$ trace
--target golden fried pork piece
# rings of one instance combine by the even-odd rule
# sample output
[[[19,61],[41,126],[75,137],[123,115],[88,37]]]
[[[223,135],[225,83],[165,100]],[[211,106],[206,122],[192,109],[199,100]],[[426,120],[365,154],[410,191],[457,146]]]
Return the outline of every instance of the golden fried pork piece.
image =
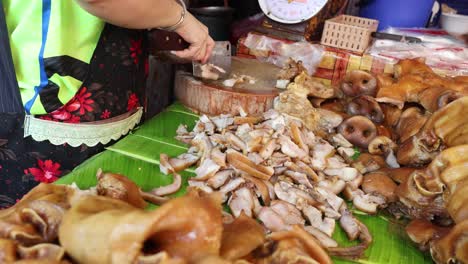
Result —
[[[222,230],[221,213],[221,201],[217,195],[198,197],[188,195],[183,197],[174,199],[154,211],[148,212],[121,201],[101,196],[91,196],[81,199],[66,213],[59,231],[59,241],[73,260],[79,263],[137,263],[164,251],[172,258],[185,260],[189,262],[210,255],[218,255],[221,245]]]
[[[449,230],[446,235],[441,235],[439,230],[435,228],[421,228],[415,223],[408,229],[410,236],[415,242],[426,244],[431,240],[433,240],[430,247],[433,258],[437,263],[466,263],[468,260],[468,238],[468,197],[466,194],[468,187],[468,145],[461,145],[446,149],[439,154],[430,164],[425,170],[416,171],[410,175],[406,183],[399,185],[397,194],[400,200],[408,206],[427,208],[438,206],[441,200],[444,209],[453,221],[454,227]],[[429,230],[434,230],[432,231],[428,234]]]
[[[401,144],[397,153],[397,157],[399,164],[404,165],[420,166],[429,163],[438,153],[442,145],[446,147],[451,147],[468,143],[468,97],[463,97],[449,104],[443,108],[435,112],[428,120],[420,131],[415,135],[409,138]]]
[[[442,77],[433,72],[431,68],[426,65],[422,59],[413,59],[411,60],[401,60],[395,67],[395,72],[396,82],[392,82],[387,78],[381,77],[379,83],[381,85],[376,97],[378,102],[394,104],[401,110],[406,102],[410,102],[417,103],[424,107],[428,112],[434,112],[451,102],[461,97],[468,95],[468,81],[464,78],[458,78]]]
[[[168,201],[169,198],[163,197],[155,194],[151,191],[147,192],[142,191],[135,183],[126,177],[122,175],[108,172],[103,172],[100,168],[96,174],[98,181],[96,188],[98,195],[105,196],[116,199],[121,200],[130,204],[138,208],[145,208],[147,205],[146,201],[150,202],[157,205],[160,205]]]
[[[0,238],[9,239],[13,240],[21,245],[28,246],[55,241],[56,240],[59,226],[65,212],[70,206],[78,191],[71,187],[62,185],[40,184],[25,195],[15,206],[0,211]]]

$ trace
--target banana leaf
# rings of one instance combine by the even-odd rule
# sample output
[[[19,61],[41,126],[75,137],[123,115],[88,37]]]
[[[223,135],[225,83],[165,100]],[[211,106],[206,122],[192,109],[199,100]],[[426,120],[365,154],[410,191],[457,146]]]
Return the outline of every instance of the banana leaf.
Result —
[[[174,156],[184,153],[188,147],[174,139],[177,127],[181,124],[187,125],[189,130],[193,128],[198,116],[177,102],[152,119],[146,122],[132,133],[121,140],[103,152],[91,158],[76,168],[70,173],[56,182],[60,184],[69,184],[76,183],[78,187],[85,189],[96,185],[96,172],[100,167],[104,170],[125,175],[139,185],[143,190],[147,191],[153,188],[172,183],[172,176],[162,174],[159,169],[159,154],[163,153]],[[402,226],[390,217],[381,213],[371,216],[353,209],[354,215],[367,226],[373,237],[373,242],[362,258],[354,261],[334,258],[334,263],[363,263],[367,264],[374,263],[403,263],[407,264],[432,263],[430,256],[420,251],[407,239]],[[341,246],[348,246],[356,244],[356,241],[350,242],[341,228],[338,225],[333,237]],[[192,167],[181,173],[183,177],[183,187],[172,196],[179,196],[185,194],[188,178],[194,176]]]

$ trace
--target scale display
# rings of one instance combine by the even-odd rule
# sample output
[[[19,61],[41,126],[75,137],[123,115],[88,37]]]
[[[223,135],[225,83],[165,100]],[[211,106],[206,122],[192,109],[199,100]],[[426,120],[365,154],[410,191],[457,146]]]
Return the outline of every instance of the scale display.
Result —
[[[266,16],[275,21],[282,23],[289,24],[293,24],[302,22],[311,18],[315,15],[324,7],[328,0],[259,0],[260,7]]]

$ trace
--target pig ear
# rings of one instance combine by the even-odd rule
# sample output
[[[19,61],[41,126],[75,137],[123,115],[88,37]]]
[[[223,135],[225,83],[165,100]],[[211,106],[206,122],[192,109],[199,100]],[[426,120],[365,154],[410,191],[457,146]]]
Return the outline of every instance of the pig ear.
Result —
[[[96,176],[98,180],[100,179],[103,173],[102,169],[100,167],[97,171]]]

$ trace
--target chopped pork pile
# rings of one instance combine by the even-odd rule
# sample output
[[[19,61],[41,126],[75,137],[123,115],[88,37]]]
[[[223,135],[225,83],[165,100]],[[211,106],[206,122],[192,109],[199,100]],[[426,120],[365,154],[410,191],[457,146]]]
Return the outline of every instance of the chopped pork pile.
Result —
[[[359,257],[367,247],[372,239],[366,227],[353,216],[346,202],[338,195],[342,193],[356,208],[368,213],[375,213],[378,207],[386,205],[385,197],[378,194],[365,193],[359,188],[363,178],[360,172],[346,162],[354,152],[351,144],[338,134],[331,136],[333,145],[324,139],[317,136],[303,124],[301,120],[270,109],[261,116],[247,116],[241,111],[239,116],[223,115],[212,117],[202,115],[191,132],[182,124],[177,131],[177,139],[190,145],[189,152],[161,163],[161,171],[167,173],[178,171],[196,163],[196,176],[189,180],[189,186],[208,193],[219,192],[223,195],[223,201],[229,206],[232,216],[225,219],[237,218],[242,214],[258,219],[268,231],[290,230],[295,225],[301,225],[333,255],[349,257]],[[361,244],[347,248],[340,248],[338,244],[332,237],[337,221],[351,240],[359,239]]]

